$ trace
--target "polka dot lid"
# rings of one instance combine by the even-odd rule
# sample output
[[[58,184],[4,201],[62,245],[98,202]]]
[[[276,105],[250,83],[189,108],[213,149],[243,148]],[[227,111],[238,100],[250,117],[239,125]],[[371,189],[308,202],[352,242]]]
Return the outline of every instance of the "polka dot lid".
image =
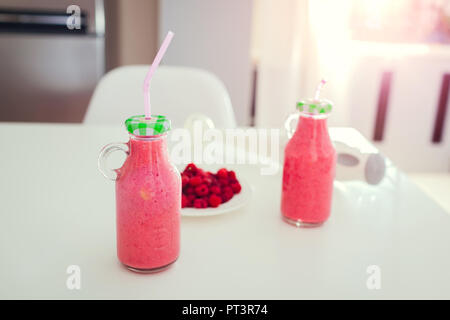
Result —
[[[327,114],[331,113],[333,105],[331,101],[324,99],[317,100],[313,99],[307,99],[301,101],[297,103],[297,108],[300,112],[308,114]]]
[[[129,133],[130,133],[136,136],[152,136],[159,135],[163,134],[167,132],[171,129],[171,121],[164,116],[158,115],[152,115],[150,119],[146,119],[144,115],[137,115],[129,118],[125,121],[125,125]]]

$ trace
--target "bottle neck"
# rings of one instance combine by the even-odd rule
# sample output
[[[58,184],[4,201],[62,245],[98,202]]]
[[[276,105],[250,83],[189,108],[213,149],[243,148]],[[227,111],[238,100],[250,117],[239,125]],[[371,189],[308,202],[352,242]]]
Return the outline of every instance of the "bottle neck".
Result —
[[[146,164],[150,164],[155,162],[166,161],[168,160],[168,151],[166,138],[166,134],[157,136],[142,137],[136,136],[130,134],[129,147],[129,156],[134,162],[138,162]]]
[[[301,114],[297,126],[296,131],[293,138],[301,140],[308,141],[322,140],[324,139],[329,140],[329,136],[328,132],[327,121],[328,115],[319,115]]]

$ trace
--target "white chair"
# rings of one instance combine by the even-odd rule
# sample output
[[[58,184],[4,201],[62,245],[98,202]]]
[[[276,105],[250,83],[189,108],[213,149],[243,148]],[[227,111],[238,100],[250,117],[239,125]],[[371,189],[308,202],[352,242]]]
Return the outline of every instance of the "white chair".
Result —
[[[184,67],[160,66],[155,73],[151,81],[150,88],[152,114],[164,115],[171,119],[173,127],[182,127],[189,116],[197,114],[209,117],[217,128],[236,128],[236,122],[230,98],[224,84],[212,73],[199,69]],[[102,77],[95,90],[84,119],[84,123],[93,124],[116,124],[124,122],[129,116],[144,114],[144,103],[143,82],[150,65],[136,65],[116,68]]]
[[[432,143],[432,139],[440,93],[442,87],[443,75],[450,70],[450,60],[445,58],[450,55],[450,49],[446,52],[433,52],[431,48],[427,54],[404,54],[400,59],[390,59],[383,55],[379,56],[370,54],[353,57],[354,64],[352,72],[349,77],[349,103],[350,125],[356,128],[368,138],[372,139],[374,135],[378,104],[383,72],[392,72],[392,77],[385,121],[383,141],[375,141],[375,145],[401,169],[408,172],[449,172],[450,156],[450,134],[448,113],[441,143]]]

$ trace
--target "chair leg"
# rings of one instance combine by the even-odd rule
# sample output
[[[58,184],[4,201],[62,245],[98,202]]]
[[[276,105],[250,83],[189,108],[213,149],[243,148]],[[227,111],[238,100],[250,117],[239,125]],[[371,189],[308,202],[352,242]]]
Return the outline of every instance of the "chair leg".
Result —
[[[437,109],[432,138],[432,143],[440,143],[442,140],[443,130],[444,132],[445,119],[447,108],[449,91],[450,81],[450,73],[443,74],[441,89]]]
[[[374,132],[373,139],[375,141],[382,141],[383,139],[384,132],[386,120],[389,98],[391,85],[393,72],[389,71],[387,72],[383,72],[382,77],[379,95],[377,110],[375,122]]]

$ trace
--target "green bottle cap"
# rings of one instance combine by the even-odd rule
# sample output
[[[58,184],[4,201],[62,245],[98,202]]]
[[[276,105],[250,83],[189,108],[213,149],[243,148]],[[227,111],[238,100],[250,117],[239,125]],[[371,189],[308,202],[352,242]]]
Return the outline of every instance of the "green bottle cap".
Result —
[[[317,100],[313,99],[307,99],[305,100],[299,101],[297,104],[297,108],[300,112],[308,114],[327,114],[331,113],[333,104],[331,101],[324,99]]]
[[[145,115],[137,115],[129,118],[125,121],[125,125],[129,133],[130,133],[136,136],[154,136],[163,134],[168,132],[171,128],[171,121],[164,116],[158,115],[152,115],[149,119],[145,118]]]

